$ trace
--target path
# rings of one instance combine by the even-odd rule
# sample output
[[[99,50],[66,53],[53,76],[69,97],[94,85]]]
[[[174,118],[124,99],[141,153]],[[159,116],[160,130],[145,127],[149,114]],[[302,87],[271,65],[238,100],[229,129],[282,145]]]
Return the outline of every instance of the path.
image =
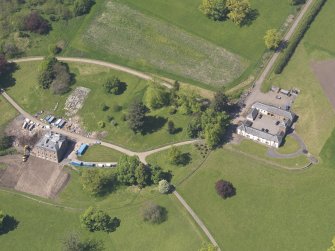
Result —
[[[127,73],[142,79],[150,81],[153,81],[154,79],[151,75],[134,70],[130,68],[100,60],[96,60],[84,58],[66,57],[57,57],[58,60],[68,62],[84,63],[89,64],[97,65],[106,67],[119,71]],[[38,56],[34,57],[28,57],[17,59],[10,60],[9,62],[13,62],[18,63],[23,62],[40,61],[44,59],[45,58],[41,56]],[[174,86],[166,82],[161,82],[161,84],[170,89]]]
[[[247,98],[245,102],[245,107],[247,108],[250,106],[260,98],[258,97],[264,95],[261,91],[261,87],[263,83],[267,77],[273,67],[281,52],[282,51],[278,50],[273,55],[261,74],[255,82],[254,87],[251,93]],[[314,1],[315,0],[307,0],[307,1],[293,23],[289,30],[285,35],[283,39],[284,42],[288,42],[291,38],[298,27],[302,19],[306,12]]]

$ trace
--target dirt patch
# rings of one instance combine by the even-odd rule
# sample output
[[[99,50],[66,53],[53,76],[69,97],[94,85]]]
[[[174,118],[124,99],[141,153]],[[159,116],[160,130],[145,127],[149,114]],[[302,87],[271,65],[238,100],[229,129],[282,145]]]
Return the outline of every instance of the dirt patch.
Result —
[[[331,103],[333,107],[334,111],[335,109],[335,60],[325,60],[327,61],[322,61],[313,63],[312,66],[313,71],[320,83],[325,93],[325,94]]]
[[[60,191],[66,184],[69,179],[69,174],[63,170],[63,169],[60,165],[45,160],[30,156],[27,162],[23,163],[21,155],[11,155],[0,157],[0,162],[6,164],[7,166],[6,170],[0,174],[0,186],[10,188],[27,193],[47,198],[55,198]]]

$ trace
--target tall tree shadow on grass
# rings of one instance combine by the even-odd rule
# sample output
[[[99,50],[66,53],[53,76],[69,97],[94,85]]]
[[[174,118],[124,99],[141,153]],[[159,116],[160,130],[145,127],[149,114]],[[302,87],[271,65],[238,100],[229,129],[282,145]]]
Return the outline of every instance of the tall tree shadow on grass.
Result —
[[[248,13],[244,19],[241,23],[240,25],[241,27],[246,26],[250,26],[253,22],[254,21],[258,18],[260,14],[258,10],[256,9],[251,9]]]
[[[167,120],[166,118],[159,116],[147,116],[145,120],[144,125],[142,132],[142,135],[150,134],[158,131],[159,130],[166,124]]]
[[[16,63],[9,63],[5,72],[3,72],[0,76],[0,87],[6,89],[10,87],[15,85],[16,84],[16,80],[13,76],[13,73],[20,68],[19,67]]]
[[[5,215],[3,219],[2,224],[0,226],[0,235],[2,235],[7,233],[16,229],[19,223],[14,217],[9,215]]]
[[[115,93],[115,95],[122,95],[126,90],[128,85],[126,85],[128,84],[124,82],[120,82],[118,89]]]

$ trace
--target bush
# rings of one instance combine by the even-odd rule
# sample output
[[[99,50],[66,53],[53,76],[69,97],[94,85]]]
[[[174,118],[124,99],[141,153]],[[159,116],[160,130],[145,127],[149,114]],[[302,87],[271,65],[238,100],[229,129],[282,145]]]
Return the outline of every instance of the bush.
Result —
[[[74,11],[73,11],[75,16],[80,16],[89,13],[89,12],[91,8],[95,3],[95,1],[93,0],[76,0],[74,4]]]
[[[99,121],[98,124],[99,128],[105,128],[105,122],[103,121]]]
[[[226,199],[235,195],[236,194],[236,190],[234,186],[228,181],[222,180],[222,179],[218,181],[217,181],[215,185],[215,188],[218,194],[224,199]]]
[[[19,222],[13,217],[9,215],[5,214],[0,210],[0,235],[8,233],[8,232],[13,230],[18,226]]]
[[[321,0],[316,2],[311,11],[305,18],[303,21],[302,25],[300,26],[295,34],[292,38],[287,47],[284,51],[279,58],[277,63],[274,69],[275,74],[281,74],[284,69],[290,60],[295,51],[295,50],[304,36],[306,32],[317,15],[322,8],[326,1],[327,0]]]
[[[23,25],[24,30],[25,30],[40,34],[46,34],[50,31],[51,27],[47,20],[44,19],[41,15],[36,12],[32,12],[29,14],[24,18]]]
[[[109,232],[113,232],[117,229],[116,228],[120,226],[120,221],[119,219],[115,217],[113,218],[109,215],[103,211],[92,207],[89,207],[80,217],[80,221],[83,227],[87,228],[90,232],[100,231]]]
[[[160,193],[165,194],[169,193],[171,189],[171,187],[168,181],[163,179],[164,180],[160,180],[158,184],[158,189]]]
[[[176,131],[176,129],[173,121],[169,120],[167,124],[168,128],[167,129],[169,134],[174,134]]]
[[[63,241],[63,251],[103,251],[104,249],[104,245],[103,245],[102,241],[95,241],[97,240],[89,239],[81,240],[80,236],[76,233],[70,233]]]
[[[167,212],[165,208],[162,207],[151,202],[147,202],[142,208],[141,210],[141,214],[143,221],[148,222],[154,224],[159,224],[165,221],[167,216]]]
[[[122,90],[122,86],[124,85],[120,80],[118,77],[114,76],[110,78],[104,83],[103,87],[106,93],[111,94],[121,94]]]
[[[152,109],[158,109],[168,105],[170,102],[170,94],[166,89],[166,88],[162,86],[158,83],[150,83],[150,84],[146,91],[145,96],[145,101],[147,106]]]

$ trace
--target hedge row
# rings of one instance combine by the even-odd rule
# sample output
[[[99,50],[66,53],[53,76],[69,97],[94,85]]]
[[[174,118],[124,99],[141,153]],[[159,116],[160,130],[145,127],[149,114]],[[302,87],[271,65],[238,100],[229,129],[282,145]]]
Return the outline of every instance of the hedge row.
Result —
[[[308,15],[304,20],[302,24],[298,29],[298,30],[293,37],[292,40],[284,51],[279,58],[274,70],[275,74],[281,74],[284,69],[290,60],[296,49],[298,45],[304,36],[306,32],[315,18],[318,14],[327,0],[317,0],[317,2],[313,7],[309,14]]]

